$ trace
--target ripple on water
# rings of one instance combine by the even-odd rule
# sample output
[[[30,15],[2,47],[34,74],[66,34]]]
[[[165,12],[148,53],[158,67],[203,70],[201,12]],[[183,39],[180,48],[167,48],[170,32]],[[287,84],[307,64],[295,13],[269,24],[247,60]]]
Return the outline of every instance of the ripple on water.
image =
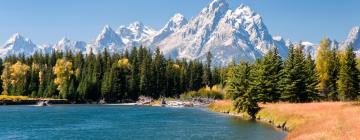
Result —
[[[202,108],[167,108],[153,107],[131,106],[115,106],[93,105],[55,105],[48,107],[20,106],[4,106],[0,107],[0,139],[4,140],[23,139],[32,139],[36,140],[51,139],[74,139],[81,140],[104,139],[151,139],[158,140],[179,139],[183,140],[192,139],[205,139],[203,140],[215,139],[234,140],[232,139],[273,140],[283,139],[286,133],[275,130],[271,126],[243,120],[216,113],[210,112]]]

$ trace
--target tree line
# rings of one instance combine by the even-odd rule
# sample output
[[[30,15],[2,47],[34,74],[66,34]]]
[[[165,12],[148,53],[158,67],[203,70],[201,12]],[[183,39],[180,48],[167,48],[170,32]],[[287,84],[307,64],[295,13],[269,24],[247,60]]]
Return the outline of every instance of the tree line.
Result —
[[[331,45],[330,39],[323,39],[320,44],[315,59],[309,54],[304,54],[304,46],[298,45],[289,47],[288,57],[281,58],[276,48],[270,50],[264,57],[257,60],[253,63],[243,62],[229,66],[227,71],[226,90],[232,100],[233,98],[235,107],[240,112],[245,112],[252,116],[259,110],[258,103],[279,102],[279,101],[295,103],[299,103],[317,101],[352,101],[360,99],[360,83],[359,78],[360,74],[356,57],[351,46],[344,50],[339,50]]]
[[[90,53],[85,55],[81,53],[63,52],[58,52],[54,51],[49,54],[44,54],[36,52],[32,55],[28,57],[21,55],[11,55],[0,61],[1,65],[1,90],[3,95],[20,95],[41,98],[60,98],[79,103],[88,102],[97,102],[101,101],[110,102],[127,102],[136,101],[140,95],[156,98],[163,97],[178,97],[182,93],[193,90],[197,90],[205,86],[211,86],[218,83],[221,79],[219,72],[221,68],[211,68],[211,54],[207,53],[207,62],[205,63],[195,60],[175,60],[170,58],[166,58],[158,49],[153,53],[149,50],[143,47],[135,47],[128,51],[124,51],[124,53],[110,53],[105,49],[102,53],[98,54]]]

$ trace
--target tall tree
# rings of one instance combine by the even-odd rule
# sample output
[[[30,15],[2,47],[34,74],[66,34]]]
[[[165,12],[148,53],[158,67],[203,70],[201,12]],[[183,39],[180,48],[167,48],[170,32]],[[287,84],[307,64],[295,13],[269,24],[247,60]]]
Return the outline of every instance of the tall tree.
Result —
[[[271,102],[278,101],[280,97],[280,90],[278,84],[281,78],[282,62],[281,58],[276,48],[275,47],[269,51],[264,57],[262,61],[258,61],[258,63],[256,63],[252,73],[254,90],[254,92],[257,92],[258,100],[262,102]]]
[[[339,78],[338,83],[337,81],[338,87],[339,99],[343,101],[355,100],[359,94],[359,71],[356,67],[357,63],[356,62],[356,57],[353,51],[353,47],[348,47],[344,56],[341,61],[341,65],[339,74]]]
[[[249,89],[250,85],[250,69],[251,71],[249,64],[245,62],[240,62],[240,64],[239,65],[234,67],[230,70],[228,74],[231,75],[227,80],[227,90],[226,88],[227,93],[231,96],[229,97],[234,100],[241,96],[245,95]]]
[[[305,69],[304,71],[305,60],[304,56],[302,52],[302,47],[300,46],[296,48],[290,47],[289,50],[289,54],[287,59],[284,64],[283,75],[283,77],[280,83],[281,83],[282,90],[281,99],[286,101],[293,102],[303,102],[307,100],[305,88],[306,88],[305,78]]]
[[[210,51],[208,53],[207,51],[206,60],[206,66],[204,67],[203,80],[203,84],[207,86],[212,87],[212,75],[211,71],[212,55]]]
[[[328,97],[329,92],[330,92],[329,88],[330,70],[330,66],[331,54],[330,47],[331,43],[330,39],[325,39],[320,42],[319,50],[318,48],[316,59],[316,69],[319,76],[319,81],[318,88],[320,92],[321,92],[323,96]]]
[[[68,90],[68,89],[70,85],[70,81],[73,74],[74,74],[73,69],[73,63],[64,59],[58,59],[53,69],[54,73],[56,76],[55,80],[54,78],[54,83],[59,86],[58,87],[57,89],[58,89],[60,94],[60,98],[64,98],[65,99],[67,98]]]
[[[318,82],[318,76],[316,70],[316,66],[314,61],[309,53],[306,58],[305,63],[305,68],[304,66],[305,71],[306,81],[306,89],[307,95],[309,99],[309,101],[314,100],[319,100],[318,95],[319,97],[317,88]]]
[[[30,69],[31,68],[27,65],[19,61],[18,61],[10,67],[10,74],[11,84],[13,88],[12,95],[26,95],[27,93],[26,84],[27,86],[27,79],[26,77]]]
[[[11,64],[9,62],[5,62],[3,65],[4,68],[1,76],[2,83],[2,87],[3,91],[2,90],[2,95],[9,95],[11,82],[11,75],[10,68]]]
[[[331,51],[331,52],[328,62],[329,60],[329,69],[328,67],[329,73],[329,79],[327,83],[328,87],[328,91],[327,98],[328,100],[337,101],[338,99],[338,91],[337,82],[339,78],[340,63],[338,50],[335,48],[334,47]]]

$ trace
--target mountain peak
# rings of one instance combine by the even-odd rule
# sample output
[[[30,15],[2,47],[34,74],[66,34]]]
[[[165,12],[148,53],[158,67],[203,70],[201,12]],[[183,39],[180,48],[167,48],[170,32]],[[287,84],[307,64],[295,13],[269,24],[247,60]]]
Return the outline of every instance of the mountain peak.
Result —
[[[70,41],[68,38],[64,37],[62,38],[61,39],[59,42],[63,42],[63,43],[67,42],[71,42]]]
[[[343,42],[341,44],[341,49],[345,50],[347,47],[352,46],[355,50],[359,50],[360,48],[360,27],[358,26],[354,26],[356,27],[353,27],[348,35],[347,39]],[[359,54],[360,56],[360,53]]]
[[[20,34],[18,33],[16,33],[12,35],[7,42],[7,44],[16,43],[14,42],[20,41],[29,42],[30,40],[24,37]]]
[[[249,17],[257,15],[255,11],[254,13],[254,9],[253,11],[250,7],[243,4],[240,5],[240,6],[236,8],[234,12],[238,15],[249,16]]]
[[[360,27],[358,26],[357,26],[353,28],[352,29],[349,34],[348,37],[348,39],[355,39],[359,38],[360,32]]]
[[[229,9],[229,5],[227,1],[225,0],[215,0],[211,2],[207,7],[203,9],[201,13],[206,13],[219,12],[224,13]]]
[[[104,26],[104,27],[102,31],[98,36],[95,41],[98,45],[99,44],[103,46],[106,46],[110,44],[111,43],[113,43],[120,46],[124,44],[123,43],[121,39],[109,25],[108,25]]]
[[[139,21],[136,21],[134,22],[129,25],[129,29],[138,30],[142,30],[144,28],[144,24],[143,23]]]
[[[176,22],[174,23],[184,22],[182,21],[187,21],[187,20],[182,14],[178,13],[176,13],[170,20]]]
[[[105,25],[102,30],[102,34],[104,34],[108,32],[112,32],[113,30],[109,25]]]
[[[38,46],[33,43],[30,39],[24,37],[18,33],[13,34],[3,47],[0,48],[0,57],[4,57],[8,55],[15,54],[25,54],[25,56],[27,56],[31,55],[34,51],[38,49]]]

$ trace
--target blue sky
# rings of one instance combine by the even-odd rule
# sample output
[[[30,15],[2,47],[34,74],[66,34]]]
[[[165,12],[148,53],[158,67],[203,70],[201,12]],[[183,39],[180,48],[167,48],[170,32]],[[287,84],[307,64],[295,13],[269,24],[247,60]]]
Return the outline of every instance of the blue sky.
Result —
[[[8,0],[0,1],[0,44],[3,44],[12,34],[17,32],[31,39],[37,44],[48,43],[55,43],[63,37],[67,37],[72,40],[76,40],[91,41],[98,35],[104,25],[109,25],[115,29],[120,25],[127,25],[131,22],[136,21],[141,21],[145,24],[156,29],[160,29],[175,13],[181,13],[188,18],[196,16],[211,0]],[[360,0],[254,0],[229,0],[231,8],[235,8],[242,3],[250,6],[263,17],[264,21],[272,35],[280,35],[293,41],[308,40],[317,43],[324,37],[329,37],[333,39],[342,40],[346,37],[351,28],[360,24]]]

